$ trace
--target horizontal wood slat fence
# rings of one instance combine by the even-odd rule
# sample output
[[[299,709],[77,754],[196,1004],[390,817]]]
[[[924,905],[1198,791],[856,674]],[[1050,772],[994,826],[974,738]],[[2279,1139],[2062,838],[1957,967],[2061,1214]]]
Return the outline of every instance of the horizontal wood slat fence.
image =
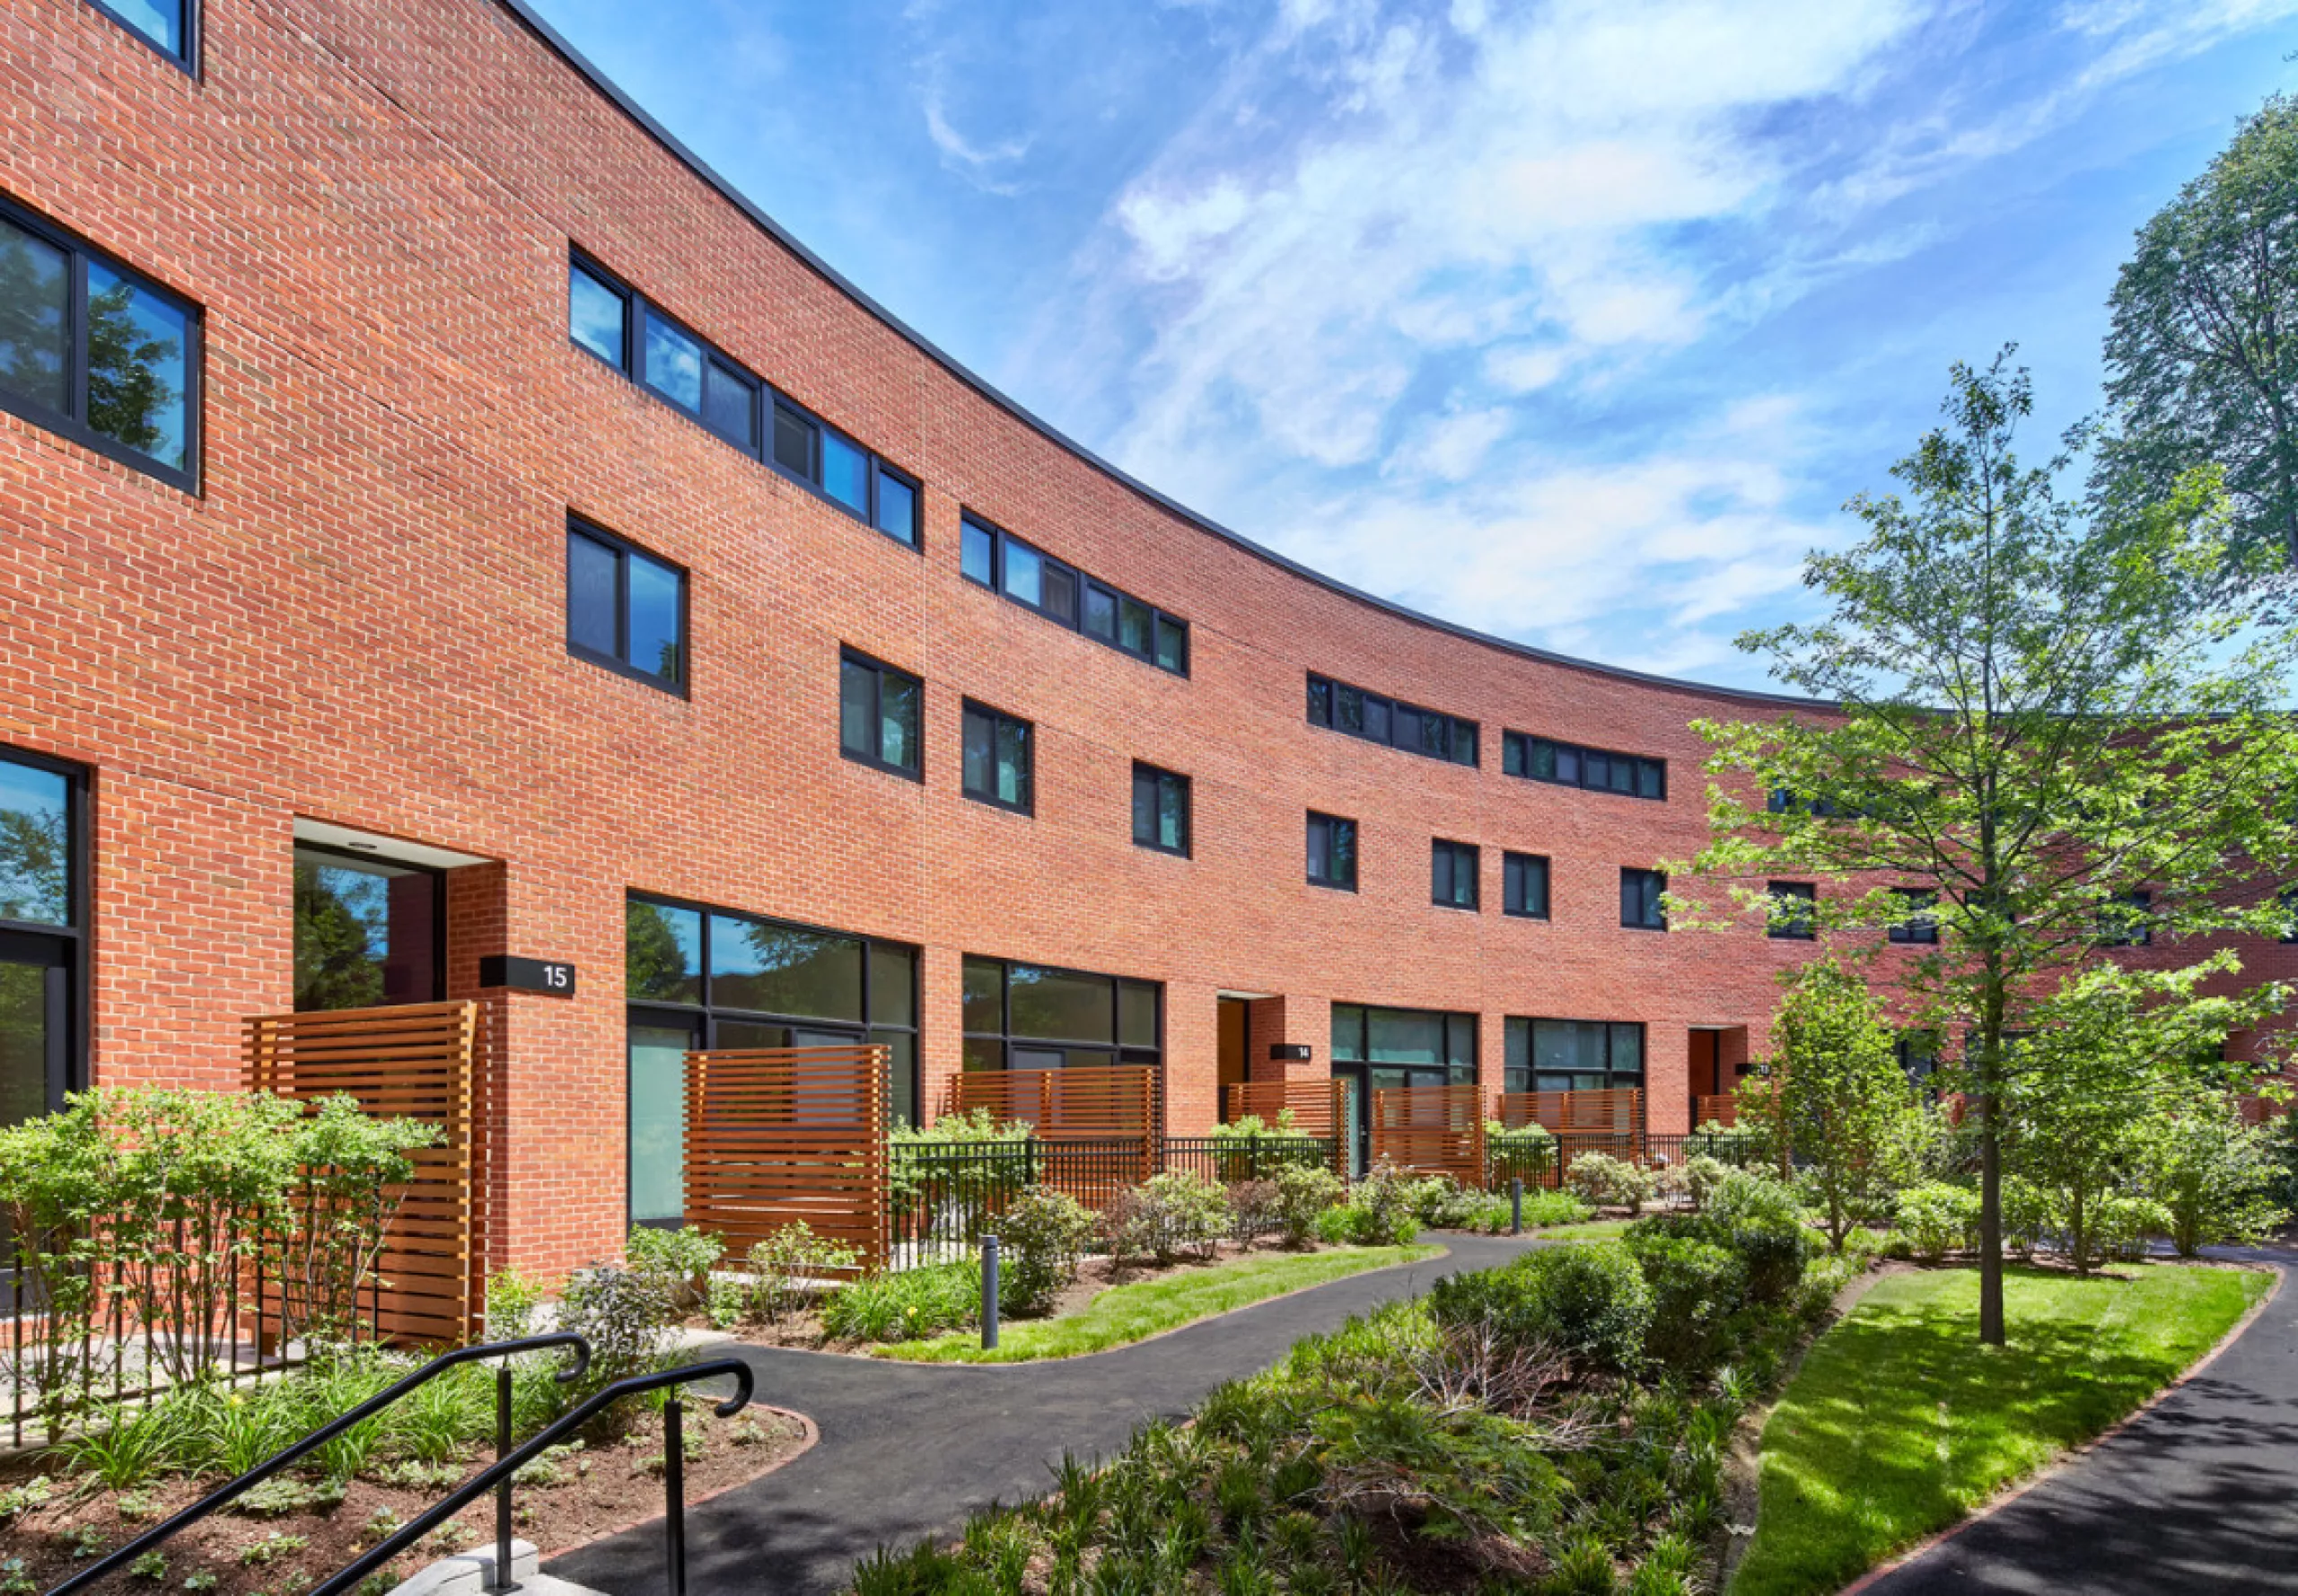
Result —
[[[245,1022],[242,1061],[245,1085],[316,1106],[322,1097],[348,1093],[372,1117],[417,1119],[439,1128],[440,1144],[411,1153],[416,1174],[399,1192],[398,1211],[387,1225],[374,1303],[373,1328],[388,1339],[451,1346],[476,1337],[481,1327],[474,1274],[482,1255],[475,1094],[481,1036],[479,1004],[466,1001],[249,1017]],[[262,1287],[269,1294],[281,1288],[272,1280]]]
[[[816,1235],[855,1250],[864,1269],[882,1267],[888,1258],[887,1049],[881,1046],[689,1052],[685,1060],[684,1223],[724,1237],[733,1258],[790,1223],[804,1221]]]
[[[1038,1140],[1049,1145],[1039,1179],[1093,1208],[1106,1207],[1118,1191],[1146,1179],[1159,1169],[1158,1071],[1144,1065],[1048,1070],[969,1071],[952,1080],[948,1100],[953,1112],[986,1110],[998,1125],[1027,1124]],[[1078,1156],[1063,1156],[1063,1143],[1094,1144],[1089,1153],[1081,1145]]]
[[[1295,1078],[1278,1081],[1236,1083],[1229,1087],[1230,1118],[1233,1121],[1252,1114],[1274,1127],[1282,1114],[1290,1111],[1298,1134],[1320,1137],[1330,1136],[1343,1121],[1343,1101],[1346,1084],[1339,1079]]]
[[[1464,1185],[1481,1188],[1486,1179],[1485,1121],[1480,1093],[1474,1084],[1375,1090],[1372,1094],[1370,1156],[1374,1166],[1385,1162],[1418,1173],[1447,1175]]]

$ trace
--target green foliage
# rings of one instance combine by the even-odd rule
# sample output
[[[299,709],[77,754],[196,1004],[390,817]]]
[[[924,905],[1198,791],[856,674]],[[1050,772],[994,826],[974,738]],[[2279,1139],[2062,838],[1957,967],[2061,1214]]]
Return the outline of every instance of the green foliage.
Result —
[[[2274,1197],[2276,1171],[2266,1130],[2246,1124],[2232,1102],[2204,1098],[2166,1119],[2152,1137],[2147,1151],[2148,1182],[2169,1215],[2168,1234],[2181,1257],[2194,1257],[2204,1245],[2256,1242],[2288,1221],[2288,1209]]]
[[[87,1476],[110,1492],[129,1490],[159,1478],[176,1460],[180,1446],[180,1426],[169,1405],[155,1404],[136,1411],[118,1404],[86,1415],[83,1429],[60,1442],[55,1451],[72,1472]]]
[[[1583,1152],[1574,1157],[1566,1170],[1565,1186],[1574,1197],[1593,1206],[1626,1206],[1633,1215],[1657,1195],[1657,1181],[1652,1173],[1633,1162],[1597,1152]]]
[[[1060,1292],[1076,1281],[1082,1260],[1097,1232],[1098,1217],[1070,1196],[1049,1186],[1034,1186],[1021,1193],[996,1220],[1000,1247],[999,1309],[1021,1316],[1045,1311]]]
[[[22,1513],[47,1503],[54,1495],[54,1486],[46,1475],[35,1475],[18,1486],[0,1491],[0,1526],[8,1523]]]
[[[164,1555],[156,1549],[144,1554],[130,1561],[127,1573],[131,1578],[152,1582],[164,1582],[167,1576],[167,1565]]]
[[[1696,1154],[1688,1160],[1684,1167],[1686,1174],[1686,1195],[1694,1210],[1705,1208],[1732,1168],[1713,1156]]]
[[[821,1314],[824,1332],[830,1339],[863,1342],[896,1342],[920,1338],[978,1324],[982,1282],[978,1259],[960,1263],[866,1276],[842,1287],[824,1302]]]
[[[275,1518],[328,1510],[342,1504],[346,1487],[341,1479],[311,1480],[291,1475],[281,1475],[264,1481],[248,1490],[232,1503],[232,1511],[250,1516]]]
[[[1969,1039],[1944,1084],[1969,1094],[1982,1171],[1996,1170],[2007,1136],[2003,1099],[2022,1078],[2055,1070],[2066,1053],[2009,1045],[2066,970],[2085,964],[2101,936],[2134,931],[2131,894],[2151,892],[2145,920],[2159,942],[2239,931],[2279,936],[2284,913],[2257,881],[2298,879],[2298,832],[2286,823],[2286,795],[2298,786],[2298,723],[2286,714],[2298,629],[2259,625],[2258,609],[2229,592],[2224,508],[2208,480],[2183,477],[2170,492],[2103,503],[2094,520],[2057,492],[2070,460],[2022,468],[2011,447],[2032,401],[2027,377],[2001,358],[1985,373],[1957,366],[1943,424],[1893,469],[1907,494],[1854,500],[1868,534],[1855,548],[1811,557],[1805,580],[1832,611],[1823,620],[1743,637],[1786,688],[1841,708],[1838,715],[1699,726],[1712,748],[1711,843],[1671,895],[1676,921],[1716,923],[1715,886],[1746,915],[1764,909],[1763,879],[1816,875],[1838,885],[1820,897],[1825,924],[1875,929],[1908,919],[1897,886],[1929,892],[1937,939],[1907,967],[1916,1024]],[[1982,1337],[1998,1341],[2000,1257],[1983,1259]],[[1996,1179],[1983,1174],[1986,1202],[2000,1198]]]
[[[1319,1218],[1342,1200],[1345,1189],[1340,1179],[1322,1163],[1312,1165],[1291,1165],[1279,1169],[1275,1175],[1276,1221],[1279,1233],[1285,1245],[1295,1248],[1304,1247],[1314,1240]]]
[[[682,1310],[699,1306],[706,1301],[709,1275],[724,1253],[724,1239],[690,1225],[675,1229],[642,1225],[631,1228],[626,1244],[626,1258],[631,1271],[652,1278],[663,1296]]]
[[[1228,1195],[1223,1187],[1191,1171],[1168,1171],[1118,1196],[1100,1216],[1100,1235],[1115,1267],[1135,1266],[1152,1259],[1169,1264],[1186,1253],[1208,1258],[1232,1225]]]
[[[978,1240],[980,1219],[997,1197],[1027,1182],[1030,1177],[1031,1127],[1025,1122],[999,1123],[986,1107],[943,1115],[926,1128],[897,1124],[889,1134],[890,1204],[897,1223],[950,1206],[971,1222],[963,1240]],[[907,1149],[930,1149],[943,1144],[956,1144],[969,1150],[969,1156],[954,1162],[904,1155]]]
[[[489,1341],[521,1339],[537,1333],[539,1309],[547,1297],[543,1285],[513,1267],[488,1276],[485,1289],[486,1331]]]
[[[1427,1298],[1430,1315],[1442,1326],[1487,1328],[1505,1348],[1521,1353],[1545,1351],[1563,1355],[1592,1368],[1630,1370],[1639,1362],[1653,1310],[1651,1293],[1634,1258],[1617,1243],[1597,1243],[1552,1248],[1531,1253],[1504,1268],[1451,1276],[1435,1283]]]
[[[267,1566],[278,1560],[293,1557],[305,1548],[308,1544],[307,1538],[274,1530],[259,1539],[242,1546],[238,1554],[238,1561],[244,1566]]]
[[[1978,1194],[1965,1188],[1943,1183],[1931,1183],[1902,1192],[1897,1199],[1896,1224],[1918,1260],[1936,1266],[1952,1250],[1975,1247],[1980,1215]]]
[[[571,1275],[560,1301],[559,1328],[584,1337],[592,1352],[588,1371],[579,1388],[583,1394],[658,1367],[669,1347],[670,1331],[680,1319],[680,1309],[662,1275],[595,1263]]]
[[[1326,1211],[1318,1220],[1318,1234],[1327,1241],[1367,1246],[1398,1245],[1410,1242],[1419,1232],[1417,1181],[1384,1161],[1350,1188],[1346,1203]]]
[[[1895,1050],[1895,1035],[1884,1024],[1864,978],[1831,956],[1805,964],[1794,976],[1774,1025],[1776,1123],[1814,1188],[1832,1249],[1839,1252],[1851,1228],[1884,1212],[1893,1190],[1913,1180],[1924,1110]]]
[[[10,1557],[0,1560],[0,1596],[32,1596],[39,1588],[37,1583],[30,1574],[24,1559],[20,1557]]]
[[[779,1324],[814,1288],[813,1284],[852,1269],[859,1260],[855,1250],[816,1235],[805,1221],[791,1222],[752,1247],[747,1256],[748,1293],[746,1311],[750,1318],[767,1324]]]
[[[1651,1296],[1651,1317],[1643,1345],[1645,1355],[1671,1370],[1694,1372],[1706,1369],[1725,1348],[1724,1335],[1727,1323],[1747,1298],[1748,1271],[1740,1256],[1724,1247],[1690,1238],[1670,1235],[1639,1222],[1623,1237],[1623,1244],[1643,1275]]]

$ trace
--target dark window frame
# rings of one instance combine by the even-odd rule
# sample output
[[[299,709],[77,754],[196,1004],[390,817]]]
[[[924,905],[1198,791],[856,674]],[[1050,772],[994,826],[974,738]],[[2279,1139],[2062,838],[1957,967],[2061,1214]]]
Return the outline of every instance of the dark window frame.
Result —
[[[66,1095],[90,1088],[92,1033],[92,922],[94,899],[93,771],[90,767],[12,745],[0,744],[0,759],[62,777],[65,783],[67,844],[72,855],[66,868],[66,915],[64,923],[0,920],[0,949],[28,962],[36,955],[46,968],[61,969],[65,989],[63,1036],[48,1044],[47,1111],[62,1110]]]
[[[1353,894],[1358,892],[1361,875],[1361,830],[1355,819],[1311,810],[1307,811],[1307,831],[1311,832],[1320,822],[1328,827],[1343,826],[1348,828],[1350,868],[1346,881],[1329,873],[1321,877],[1312,873],[1306,874],[1307,884]],[[1335,855],[1329,831],[1324,854],[1329,866]],[[1304,831],[1304,870],[1306,866],[1306,835]]]
[[[1621,927],[1627,929],[1665,933],[1669,930],[1663,900],[1667,889],[1667,873],[1648,867],[1621,866]],[[1640,891],[1652,881],[1657,881],[1658,892],[1653,898],[1655,920],[1629,918],[1627,896],[1632,881]]]
[[[1460,767],[1481,768],[1481,729],[1478,722],[1402,700],[1313,671],[1308,673],[1307,722],[1311,725],[1357,740]],[[1408,720],[1417,727],[1434,722],[1443,725],[1446,752],[1440,755],[1427,749],[1425,733],[1408,741],[1399,730]],[[1354,694],[1358,706],[1356,725],[1346,724],[1342,706],[1347,695]],[[1379,707],[1380,734],[1372,732],[1372,706]],[[1456,750],[1464,743],[1469,758],[1459,759]]]
[[[1555,1015],[1505,1015],[1503,1029],[1503,1092],[1549,1090],[1538,1087],[1537,1028],[1542,1024],[1601,1027],[1604,1039],[1604,1065],[1601,1071],[1571,1071],[1574,1074],[1602,1074],[1607,1083],[1601,1088],[1566,1088],[1561,1090],[1647,1090],[1651,1068],[1649,1024],[1645,1022],[1581,1019]],[[1632,1027],[1639,1033],[1638,1055],[1642,1064],[1635,1072],[1621,1071],[1615,1064],[1617,1028]],[[1520,1068],[1525,1083],[1521,1087],[1513,1083],[1520,1069],[1505,1062],[1509,1029],[1522,1025],[1526,1040],[1525,1064]],[[1617,1083],[1632,1080],[1632,1087]]]
[[[183,71],[197,83],[201,81],[200,60],[202,37],[201,20],[202,0],[180,0],[183,14],[183,51],[181,56],[171,51],[105,0],[85,0],[88,4],[165,60]]]
[[[0,192],[0,216],[62,253],[66,258],[66,410],[58,410],[0,387],[0,410],[196,497],[203,496],[205,308],[145,272]],[[86,420],[89,382],[88,329],[88,267],[92,263],[127,280],[185,316],[184,469],[173,468],[100,431]]]
[[[892,542],[921,556],[925,551],[922,479],[896,465],[772,384],[581,247],[569,242],[569,268],[583,270],[623,300],[623,363],[618,366],[574,338],[569,307],[568,346],[614,373],[718,441]],[[866,460],[866,506],[859,513],[815,481],[782,465],[775,457],[774,427],[777,410],[785,410],[811,429],[811,467],[814,477],[820,475],[820,434],[831,433],[851,445]],[[647,381],[645,367],[645,321],[650,312],[693,340],[701,351],[703,406],[692,411]],[[752,391],[753,436],[748,446],[720,433],[707,419],[710,370],[714,361]],[[879,524],[881,477],[890,477],[909,490],[911,528],[908,539]]]
[[[2140,948],[2152,946],[2153,942],[2153,893],[2150,890],[2114,894],[2110,901],[2113,907],[2108,918],[2117,922],[2102,927],[2098,941],[2100,946],[2110,948]],[[2121,923],[2127,916],[2127,923]]]
[[[1158,1100],[1152,1112],[1162,1125],[1166,1046],[1167,994],[1165,982],[1062,966],[1043,961],[963,951],[960,957],[960,1069],[966,1042],[990,1042],[998,1046],[997,1072],[1011,1072],[1014,1045],[1049,1051],[1074,1046],[1081,1050],[1110,1054],[1122,1065],[1146,1065],[1155,1071]],[[1091,1039],[1017,1036],[1013,1030],[1013,969],[1016,965],[1060,976],[1110,984],[1111,1009],[1110,1040],[1105,1044]],[[992,1032],[965,1028],[962,1000],[964,967],[967,962],[996,965],[999,970],[999,1030]],[[1123,991],[1128,986],[1151,989],[1156,999],[1156,1039],[1153,1048],[1125,1043],[1123,1037]]]
[[[969,697],[960,699],[960,794],[969,800],[1003,811],[1034,819],[1036,723]],[[1027,767],[1022,773],[1023,798],[1018,802],[1009,802],[990,792],[979,791],[967,784],[962,750],[965,716],[975,715],[986,716],[991,720],[991,750],[993,765],[996,758],[996,731],[1000,723],[1013,723],[1025,728],[1029,735],[1023,741]]]
[[[923,767],[926,702],[924,678],[851,646],[841,644],[839,653],[840,682],[840,753],[848,761],[922,785],[925,781]],[[908,682],[917,689],[918,715],[916,741],[917,763],[907,767],[875,754],[860,752],[846,745],[843,732],[843,682],[845,667],[850,663],[869,671],[873,678],[872,712],[873,724],[882,735],[882,708],[885,678],[890,675]]]
[[[1549,856],[1507,850],[1503,855],[1504,894],[1502,913],[1506,916],[1541,921],[1552,920],[1553,864]],[[1508,881],[1511,865],[1538,864],[1541,886],[1540,907],[1537,911],[1509,907]]]
[[[1522,780],[1640,801],[1667,802],[1670,791],[1666,759],[1578,744],[1513,730],[1503,731],[1503,773]],[[1607,780],[1599,784],[1589,777],[1598,760],[1608,772],[1621,766],[1630,772],[1630,784],[1624,788]],[[1549,775],[1535,774],[1535,749],[1548,749]],[[1575,774],[1568,778],[1560,774],[1567,759]],[[1657,791],[1645,792],[1647,774]]]
[[[314,854],[341,860],[349,865],[386,865],[396,871],[428,876],[434,881],[431,937],[434,998],[405,1000],[409,1003],[443,1001],[449,990],[447,869],[422,864],[356,849],[296,839],[291,841],[291,862],[295,855]]]
[[[1931,889],[1893,888],[1890,891],[1907,904],[1909,911],[1906,919],[1892,923],[1887,929],[1888,943],[1908,945],[1936,945],[1939,941],[1939,930],[1935,916],[1938,894]]]
[[[1091,641],[1170,675],[1187,680],[1190,675],[1193,650],[1191,624],[1185,618],[1092,575],[971,509],[960,509],[960,575],[964,581]],[[1043,603],[1019,596],[1008,589],[1008,544],[1020,546],[1040,562],[1040,592],[1046,573],[1061,573],[1074,583],[1074,613],[1066,616]],[[1096,592],[1114,601],[1119,617],[1110,636],[1104,637],[1087,627],[1086,618],[1091,599]],[[988,539],[989,574],[987,581],[964,569],[962,549],[968,530]],[[1129,648],[1123,642],[1122,606],[1128,603],[1139,606],[1147,615],[1147,645],[1142,651]],[[1158,641],[1164,628],[1171,628],[1180,637],[1179,668],[1162,663]]]
[[[1766,934],[1768,939],[1814,943],[1818,937],[1817,916],[1818,893],[1817,883],[1780,880],[1767,881],[1767,908]],[[1802,902],[1810,908],[1794,914],[1783,913],[1780,905],[1787,901]]]
[[[1137,847],[1186,859],[1192,856],[1194,833],[1193,784],[1188,776],[1136,759],[1132,765],[1133,840]],[[1145,777],[1156,784],[1170,782],[1179,785],[1181,818],[1181,840],[1178,846],[1166,845],[1154,837],[1144,837],[1139,828],[1138,794]]]
[[[1481,850],[1479,845],[1440,837],[1432,838],[1432,906],[1473,914],[1481,912]],[[1440,860],[1443,874],[1448,875],[1456,887],[1455,896],[1450,899],[1437,895]],[[1467,870],[1468,900],[1460,902],[1457,890],[1463,867]]]
[[[1354,1049],[1360,1057],[1343,1060],[1331,1041],[1331,1023],[1328,1024],[1328,1048],[1334,1056],[1329,1062],[1338,1068],[1350,1071],[1388,1069],[1442,1074],[1445,1083],[1452,1083],[1454,1071],[1467,1071],[1469,1085],[1476,1083],[1481,1072],[1481,1015],[1475,1011],[1450,1011],[1344,1000],[1332,1002],[1328,1007],[1336,1016],[1342,1010],[1355,1010],[1358,1016],[1358,1039]],[[1441,1022],[1443,1059],[1435,1064],[1372,1059],[1373,1017],[1377,1013],[1434,1019]],[[1468,1063],[1452,1063],[1455,1029],[1463,1022],[1466,1033]]]
[[[691,638],[692,574],[688,568],[630,539],[618,535],[578,514],[570,513],[566,520],[567,534],[583,536],[615,551],[618,556],[616,600],[618,649],[626,655],[629,648],[629,560],[634,554],[675,572],[679,579],[679,677],[672,682],[657,672],[645,671],[627,661],[576,642],[571,635],[571,604],[562,606],[569,614],[566,648],[570,657],[595,665],[680,699],[691,698]]]

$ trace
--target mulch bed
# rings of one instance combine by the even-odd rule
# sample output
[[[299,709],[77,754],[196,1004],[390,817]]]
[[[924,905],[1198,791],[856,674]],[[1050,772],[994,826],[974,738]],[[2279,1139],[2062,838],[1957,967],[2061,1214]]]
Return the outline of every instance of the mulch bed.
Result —
[[[338,1504],[259,1517],[227,1510],[192,1526],[163,1546],[164,1574],[118,1574],[102,1588],[126,1592],[202,1592],[207,1596],[286,1596],[339,1569],[396,1525],[375,1530],[383,1513],[408,1522],[493,1458],[492,1450],[478,1450],[420,1485],[355,1478]],[[39,1592],[189,1504],[220,1482],[167,1478],[132,1493],[114,1494],[83,1478],[60,1477],[36,1454],[0,1462],[0,1492],[47,1472],[57,1490],[50,1500],[0,1527],[0,1592]],[[557,1478],[516,1486],[514,1535],[537,1546],[545,1558],[657,1517],[663,1513],[662,1418],[647,1411],[621,1440],[592,1443],[552,1462]],[[685,1405],[687,1504],[767,1473],[810,1446],[813,1430],[799,1415],[755,1404],[731,1420],[713,1417],[706,1402]],[[492,1495],[472,1504],[398,1563],[372,1588],[382,1591],[442,1556],[494,1542]]]

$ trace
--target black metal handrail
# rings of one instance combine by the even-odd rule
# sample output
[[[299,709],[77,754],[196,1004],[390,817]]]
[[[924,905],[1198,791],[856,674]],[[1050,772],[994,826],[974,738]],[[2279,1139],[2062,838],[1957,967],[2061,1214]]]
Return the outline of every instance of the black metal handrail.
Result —
[[[477,1475],[349,1565],[304,1592],[304,1596],[338,1596],[396,1557],[471,1502],[499,1486],[505,1491],[520,1469],[618,1399],[647,1391],[731,1374],[737,1382],[734,1393],[713,1409],[720,1417],[730,1417],[747,1406],[754,1390],[754,1374],[749,1364],[736,1358],[724,1358],[624,1379],[598,1391]],[[685,1596],[682,1404],[674,1394],[664,1405],[664,1469],[666,1501],[666,1551],[671,1596]],[[497,1565],[498,1590],[508,1578],[508,1567]]]
[[[67,1596],[122,1568],[195,1522],[206,1518],[255,1486],[275,1475],[447,1371],[475,1361],[566,1346],[576,1353],[573,1365],[557,1372],[561,1384],[579,1379],[587,1370],[591,1355],[587,1341],[576,1333],[562,1331],[503,1342],[451,1349],[376,1395],[317,1429],[87,1567],[77,1571],[49,1591],[46,1596]],[[508,1364],[500,1371],[499,1405],[507,1407]],[[507,1425],[507,1412],[498,1413],[498,1443],[508,1439],[499,1432]]]

